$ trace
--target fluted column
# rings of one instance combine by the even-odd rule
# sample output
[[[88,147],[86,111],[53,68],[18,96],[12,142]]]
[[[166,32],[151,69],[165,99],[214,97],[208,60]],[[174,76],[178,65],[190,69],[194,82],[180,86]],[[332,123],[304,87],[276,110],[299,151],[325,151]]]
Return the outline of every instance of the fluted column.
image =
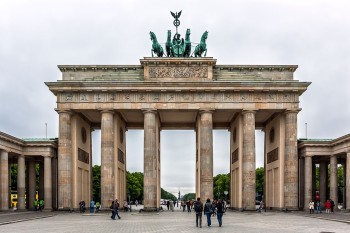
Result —
[[[19,155],[18,158],[18,162],[17,181],[17,188],[18,202],[17,207],[20,211],[21,210],[25,209],[25,169],[25,158],[23,155]]]
[[[213,199],[213,132],[213,128],[212,111],[205,110],[200,112],[199,130],[200,134],[199,136],[200,144],[199,152],[200,160],[199,158],[200,164],[199,180],[200,184],[200,196],[204,202],[208,198]]]
[[[346,157],[346,167],[345,165],[346,171],[346,182],[345,186],[346,190],[346,209],[349,210],[350,210],[350,152],[347,152]]]
[[[285,113],[285,141],[284,176],[284,205],[286,209],[298,209],[298,162],[297,139],[297,118],[298,110],[287,110]]]
[[[71,111],[58,111],[59,115],[59,130],[58,153],[58,209],[73,209],[72,196],[72,149],[71,126]]]
[[[304,180],[305,183],[304,188],[305,191],[304,196],[304,209],[307,210],[309,201],[312,199],[312,157],[310,156],[305,156],[305,160],[304,165],[305,165]]]
[[[337,210],[338,208],[338,185],[337,178],[338,174],[337,169],[337,157],[336,155],[332,155],[330,158],[330,200],[331,198],[334,202],[334,210]]]
[[[323,207],[325,206],[327,190],[327,164],[325,161],[321,161],[320,163],[319,184],[319,191],[321,206]]]
[[[153,211],[157,209],[158,204],[159,200],[157,200],[157,190],[158,180],[157,173],[158,169],[157,154],[157,136],[156,138],[157,130],[156,126],[157,122],[157,112],[154,110],[144,110],[144,171],[144,211]]]
[[[51,161],[51,157],[44,157],[44,193],[45,209],[47,210],[51,210],[52,208],[52,174]]]
[[[111,202],[114,198],[114,169],[113,171],[114,163],[114,135],[113,137],[114,128],[113,111],[105,110],[101,112],[102,116],[101,125],[101,204],[104,209],[110,206]],[[123,200],[118,200],[122,203]]]
[[[28,198],[29,209],[34,209],[34,203],[36,191],[36,175],[35,166],[35,162],[34,160],[30,160],[28,166],[28,176],[29,181],[28,188],[29,192],[27,196]]]
[[[3,150],[1,150],[0,153],[0,210],[8,210],[9,208],[9,169],[8,156],[8,152]]]
[[[256,185],[255,164],[255,111],[246,110],[242,112],[243,116],[243,156],[242,169],[243,185],[242,194],[243,208],[246,210],[255,210]]]

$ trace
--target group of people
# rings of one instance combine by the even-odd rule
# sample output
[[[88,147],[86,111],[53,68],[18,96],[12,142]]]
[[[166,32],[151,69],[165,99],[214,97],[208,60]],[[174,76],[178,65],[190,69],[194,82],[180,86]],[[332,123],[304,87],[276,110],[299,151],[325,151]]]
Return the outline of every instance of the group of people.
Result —
[[[43,199],[37,200],[36,198],[33,202],[35,210],[38,211],[38,210],[41,211],[44,209],[44,201]]]
[[[111,210],[111,214],[112,212],[111,218],[112,220],[116,220],[116,218],[115,218],[117,215],[118,219],[122,219],[121,218],[119,215],[119,207],[120,207],[118,199],[114,200],[116,201],[112,201],[110,208]]]
[[[91,200],[90,205],[90,213],[96,213],[100,210],[101,206],[100,202],[96,202],[96,204],[94,200]],[[81,200],[79,203],[79,209],[80,213],[85,213],[86,207],[85,201]]]
[[[316,205],[313,200],[310,200],[309,205],[309,213],[312,214],[315,212],[315,208],[316,209],[316,213],[322,213],[321,210],[321,204],[320,200],[317,200]],[[334,207],[335,205],[333,200],[332,199],[328,199],[325,204],[326,213],[329,214],[334,212]]]
[[[205,204],[204,205],[201,201],[199,196],[195,202],[194,201],[193,207],[194,205],[194,210],[196,213],[196,227],[202,227],[202,212],[203,214],[203,211],[207,218],[207,226],[211,228],[211,217],[216,215],[220,228],[222,225],[222,217],[224,213],[225,209],[225,205],[223,201],[219,200],[214,200],[212,203],[209,198],[207,199]]]

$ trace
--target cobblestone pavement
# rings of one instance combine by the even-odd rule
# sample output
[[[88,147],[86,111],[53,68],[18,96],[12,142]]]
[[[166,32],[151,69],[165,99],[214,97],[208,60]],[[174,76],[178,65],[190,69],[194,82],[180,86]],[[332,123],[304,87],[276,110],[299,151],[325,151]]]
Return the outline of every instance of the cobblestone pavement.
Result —
[[[132,232],[147,232],[151,233],[166,232],[174,232],[178,233],[185,232],[270,232],[268,233],[280,232],[350,232],[350,224],[309,217],[306,213],[292,214],[294,213],[272,212],[261,213],[249,212],[234,212],[228,211],[223,217],[223,226],[219,227],[216,218],[212,218],[212,226],[207,228],[205,215],[203,218],[203,228],[195,228],[195,216],[194,212],[188,213],[177,210],[175,212],[165,211],[158,213],[160,214],[139,213],[135,211],[125,213],[120,211],[121,220],[111,220],[110,213],[104,212],[96,214],[89,214],[54,212],[53,217],[32,220],[3,225],[0,225],[0,232],[33,232],[37,233],[62,232],[121,232],[125,233]],[[23,217],[20,212],[18,218]],[[52,213],[43,213],[47,215],[52,215]],[[1,213],[0,218],[6,216]]]

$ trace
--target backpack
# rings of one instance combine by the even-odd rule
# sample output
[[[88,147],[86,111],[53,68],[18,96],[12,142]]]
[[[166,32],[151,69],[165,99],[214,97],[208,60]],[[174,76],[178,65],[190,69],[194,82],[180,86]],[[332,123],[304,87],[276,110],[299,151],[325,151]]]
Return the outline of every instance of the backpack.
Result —
[[[200,202],[198,201],[196,201],[194,205],[194,208],[195,212],[201,212],[202,210],[202,206]]]

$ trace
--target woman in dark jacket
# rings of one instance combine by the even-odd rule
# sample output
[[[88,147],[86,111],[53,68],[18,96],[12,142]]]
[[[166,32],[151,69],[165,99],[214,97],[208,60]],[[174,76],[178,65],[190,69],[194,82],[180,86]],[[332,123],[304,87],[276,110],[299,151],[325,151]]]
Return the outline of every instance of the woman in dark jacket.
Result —
[[[221,200],[218,200],[216,207],[217,209],[217,217],[219,225],[220,228],[222,225],[223,208],[223,202],[222,204]]]
[[[211,221],[212,209],[212,205],[210,200],[209,197],[206,201],[205,205],[204,206],[204,211],[207,217],[207,222],[209,228],[211,225]]]

